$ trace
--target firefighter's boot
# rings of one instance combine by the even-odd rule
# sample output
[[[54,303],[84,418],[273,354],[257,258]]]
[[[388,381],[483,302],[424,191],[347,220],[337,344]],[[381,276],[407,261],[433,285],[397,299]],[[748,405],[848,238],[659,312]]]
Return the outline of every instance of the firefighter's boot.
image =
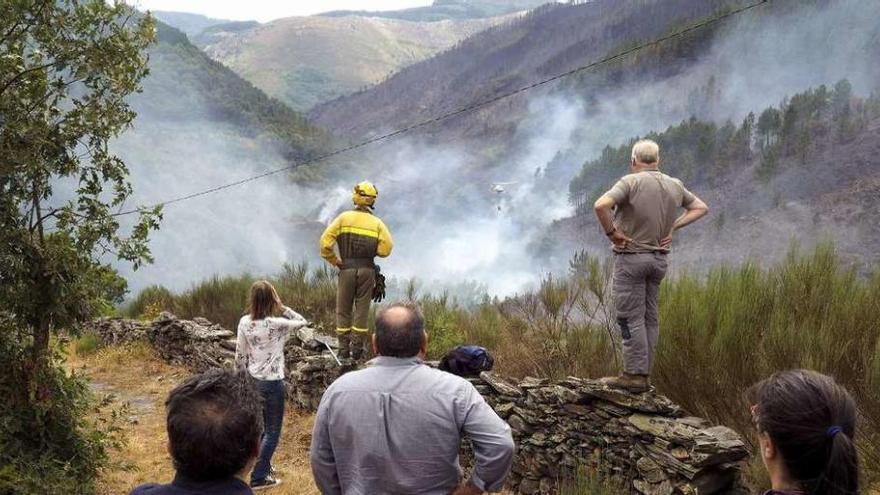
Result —
[[[351,339],[351,356],[353,360],[358,361],[362,359],[366,356],[366,346],[369,334],[366,332],[357,332],[353,331]]]
[[[350,350],[352,338],[351,335],[351,331],[344,333],[337,333],[338,343],[338,357],[341,359],[349,359],[351,356]]]

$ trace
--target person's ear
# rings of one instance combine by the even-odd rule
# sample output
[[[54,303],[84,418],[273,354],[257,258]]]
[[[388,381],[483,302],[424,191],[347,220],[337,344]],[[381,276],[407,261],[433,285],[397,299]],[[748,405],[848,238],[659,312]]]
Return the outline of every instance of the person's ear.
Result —
[[[760,432],[758,436],[759,436],[759,446],[761,451],[761,455],[765,462],[774,460],[777,455],[777,449],[771,437],[765,432]]]
[[[252,460],[256,460],[259,456],[260,454],[262,435],[261,435],[256,438],[252,451]]]
[[[420,347],[420,353],[423,357],[427,356],[428,344],[428,332],[424,330],[422,337]]]
[[[375,356],[379,356],[380,354],[378,349],[377,342],[376,334],[374,332],[371,336],[371,344],[374,357]]]
[[[634,158],[631,159],[631,163],[630,165],[632,169],[636,168],[636,159]]]

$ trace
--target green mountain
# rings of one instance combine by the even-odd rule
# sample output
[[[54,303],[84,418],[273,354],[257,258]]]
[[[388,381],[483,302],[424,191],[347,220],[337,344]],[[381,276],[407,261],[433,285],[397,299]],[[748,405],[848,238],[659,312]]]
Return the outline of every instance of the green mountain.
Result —
[[[229,20],[211,18],[203,15],[183,12],[163,11],[150,11],[158,20],[183,32],[191,37],[196,35],[208,28],[215,25],[229,23]]]
[[[192,39],[211,57],[221,62],[267,93],[297,110],[307,110],[315,105],[378,83],[401,68],[450,48],[469,36],[504,22],[510,17],[422,22],[354,15],[341,17],[329,16],[290,17],[259,25],[236,23],[215,25]]]
[[[391,11],[361,11],[345,10],[328,12],[320,15],[330,17],[355,16],[378,17],[423,22],[433,22],[443,20],[453,20],[485,18],[498,16],[519,11],[529,10],[546,3],[554,3],[547,0],[435,0],[431,6]]]
[[[150,49],[150,74],[144,83],[144,92],[134,98],[134,105],[139,114],[138,123],[142,125],[146,122],[167,122],[177,124],[184,122],[212,123],[234,129],[244,137],[271,142],[286,158],[297,160],[308,158],[326,146],[327,138],[321,131],[309,125],[302,114],[292,110],[281,102],[270,97],[228,68],[211,58],[191,43],[181,31],[160,22],[158,26],[157,43]]]

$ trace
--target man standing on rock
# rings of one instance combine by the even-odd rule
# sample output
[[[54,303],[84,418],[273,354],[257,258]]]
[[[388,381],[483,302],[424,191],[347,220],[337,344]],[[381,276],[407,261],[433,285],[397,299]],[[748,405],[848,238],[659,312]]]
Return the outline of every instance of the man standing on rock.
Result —
[[[660,285],[667,271],[667,256],[671,247],[673,233],[706,215],[708,211],[707,205],[683,186],[682,181],[659,172],[659,145],[652,140],[640,140],[633,145],[630,172],[595,202],[594,209],[603,230],[613,244],[614,259],[613,296],[622,342],[624,369],[623,375],[602,379],[607,385],[639,393],[647,391],[659,334],[658,302]],[[611,207],[617,207],[612,221]],[[679,217],[682,207],[686,211]]]
[[[321,256],[329,263],[339,269],[336,305],[336,330],[339,340],[339,357],[358,360],[363,356],[367,344],[369,311],[376,280],[376,267],[373,258],[389,256],[394,245],[390,232],[381,219],[371,213],[378,194],[376,187],[371,182],[363,181],[354,187],[352,198],[355,206],[354,210],[344,212],[335,218],[322,234],[320,241]],[[339,257],[334,251],[334,244],[339,252]]]
[[[310,454],[312,470],[319,490],[326,495],[382,494],[471,495],[500,490],[511,468],[515,449],[510,427],[487,403],[473,385],[463,378],[427,366],[422,360],[428,347],[422,312],[413,304],[394,304],[378,313],[372,343],[377,356],[364,369],[341,375],[323,394],[315,421]],[[459,455],[463,434],[469,438],[474,454],[474,470],[469,480],[463,481]]]

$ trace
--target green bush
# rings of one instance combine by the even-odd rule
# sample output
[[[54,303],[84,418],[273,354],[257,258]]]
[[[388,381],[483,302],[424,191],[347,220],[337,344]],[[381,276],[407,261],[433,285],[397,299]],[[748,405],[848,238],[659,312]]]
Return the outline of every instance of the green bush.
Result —
[[[95,352],[101,345],[101,341],[95,334],[87,333],[74,340],[74,349],[77,355],[86,355]]]
[[[61,368],[56,354],[49,365],[37,376],[26,365],[30,352],[18,336],[18,329],[0,324],[0,369],[4,370],[0,377],[0,438],[0,493],[7,494],[61,493],[77,495],[94,493],[96,477],[99,471],[110,463],[109,451],[120,445],[120,431],[114,420],[104,421],[95,420],[91,414],[96,406],[85,379],[75,374],[69,374]],[[34,384],[30,387],[23,387],[24,382]]]
[[[805,367],[833,375],[854,394],[861,410],[859,442],[867,482],[880,479],[880,367],[880,329],[875,320],[880,311],[880,270],[869,277],[858,275],[837,258],[831,245],[822,245],[806,256],[793,249],[785,260],[767,269],[752,261],[733,267],[718,266],[699,276],[685,274],[665,281],[661,290],[661,336],[653,379],[658,389],[692,413],[735,428],[751,440],[753,431],[742,394],[750,385],[777,370]],[[429,358],[437,359],[456,344],[471,343],[486,346],[495,356],[496,370],[507,375],[561,378],[568,376],[596,377],[618,372],[620,360],[610,292],[611,262],[579,252],[573,259],[568,277],[547,277],[535,292],[504,299],[459,302],[448,294],[420,294],[415,280],[394,288],[402,299],[418,300],[424,312],[429,334]],[[252,276],[213,278],[180,295],[173,295],[170,304],[180,317],[203,316],[233,328],[242,310]],[[273,281],[287,304],[329,329],[334,327],[335,279],[327,269],[309,270],[303,266],[288,267]]]
[[[658,365],[653,378],[660,390],[689,411],[735,428],[751,437],[752,426],[743,394],[746,387],[776,371],[801,367],[813,369],[833,376],[854,395],[861,411],[861,421],[858,440],[867,481],[876,481],[880,475],[880,379],[880,327],[876,324],[880,310],[880,271],[868,277],[859,276],[838,259],[831,245],[821,245],[810,255],[802,255],[794,247],[784,261],[769,269],[763,269],[751,261],[736,268],[714,268],[704,277],[682,276],[664,284],[661,295],[661,338],[658,350]]]
[[[162,286],[152,286],[143,290],[124,306],[121,312],[128,317],[150,319],[154,318],[162,311],[168,311],[182,318],[204,317],[234,331],[240,318],[244,314],[250,285],[259,278],[250,273],[231,276],[215,276],[199,283],[180,293],[175,293]],[[306,264],[294,265],[285,265],[281,273],[274,277],[267,278],[275,287],[284,304],[305,316],[320,328],[334,329],[336,281],[335,272],[325,267],[310,270]]]
[[[162,286],[154,285],[146,288],[140,291],[137,296],[124,307],[121,312],[125,316],[132,318],[136,318],[149,320],[158,316],[158,312],[173,310],[173,304],[174,296],[169,290]]]

